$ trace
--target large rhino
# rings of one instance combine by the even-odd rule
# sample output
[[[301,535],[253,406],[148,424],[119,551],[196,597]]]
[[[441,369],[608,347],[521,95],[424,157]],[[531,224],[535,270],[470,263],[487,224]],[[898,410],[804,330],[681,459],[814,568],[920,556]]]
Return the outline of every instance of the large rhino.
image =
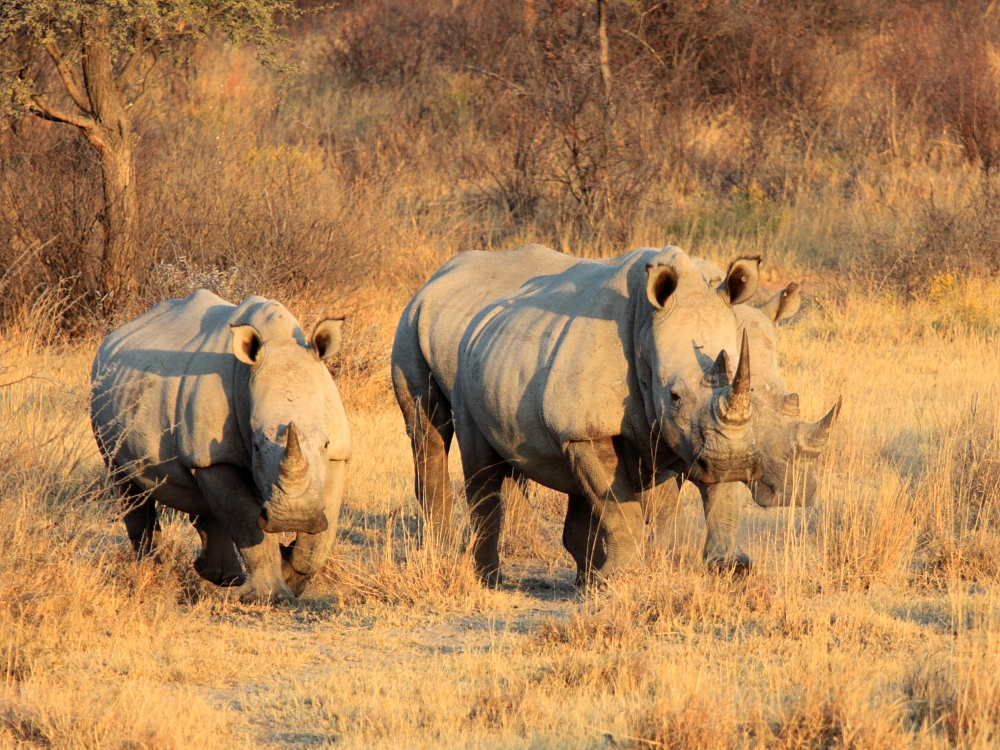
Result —
[[[750,485],[753,500],[762,507],[813,504],[816,492],[816,481],[810,465],[825,449],[841,408],[841,400],[817,423],[800,420],[798,394],[788,392],[780,377],[776,344],[776,325],[793,317],[801,306],[801,295],[798,285],[791,284],[770,298],[760,291],[747,303],[734,308],[740,331],[747,333],[753,356],[751,362],[753,424],[763,467],[761,478]],[[712,485],[699,485],[707,526],[703,557],[707,565],[728,570],[747,570],[752,562],[739,545],[737,533],[745,489],[741,483],[721,483]],[[680,473],[674,482],[667,482],[646,496],[650,506],[647,510],[656,536],[665,537],[679,507],[679,489],[685,477]],[[694,259],[709,284],[723,277],[720,269],[708,260]]]
[[[338,391],[322,360],[331,357],[340,347],[342,319],[319,322],[308,342],[294,317],[279,302],[252,296],[235,306],[201,289],[182,300],[165,301],[110,334],[100,346],[91,371],[91,419],[98,445],[121,486],[128,536],[140,557],[153,550],[158,525],[155,501],[189,514],[204,545],[195,566],[201,577],[220,585],[231,585],[244,579],[236,547],[248,570],[239,593],[241,601],[286,601],[298,596],[329,555],[339,513],[351,450],[348,423]],[[299,532],[292,546],[280,546],[276,532]]]
[[[393,350],[393,382],[413,442],[418,491],[433,525],[451,520],[445,458],[451,441],[453,406],[476,529],[475,557],[479,573],[489,581],[498,578],[497,538],[500,521],[499,487],[514,471],[570,495],[570,509],[587,508],[586,528],[569,522],[563,540],[582,566],[608,572],[633,557],[643,528],[636,487],[652,485],[681,465],[704,483],[755,479],[758,473],[750,423],[749,355],[743,342],[740,365],[731,384],[727,351],[735,351],[738,342],[733,308],[756,291],[758,259],[735,260],[719,288],[711,288],[680,248],[634,251],[607,261],[578,260],[534,244],[503,253],[460,255],[444,266],[410,303],[399,324]]]

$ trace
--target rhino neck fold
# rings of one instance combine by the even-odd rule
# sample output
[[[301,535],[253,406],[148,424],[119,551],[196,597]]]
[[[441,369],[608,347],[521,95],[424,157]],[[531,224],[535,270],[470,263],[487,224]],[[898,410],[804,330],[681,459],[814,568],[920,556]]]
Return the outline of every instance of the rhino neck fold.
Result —
[[[245,468],[251,468],[252,444],[252,432],[249,422],[251,408],[250,389],[249,385],[251,373],[249,366],[237,360],[233,371],[231,393],[232,404],[238,428],[246,454]]]

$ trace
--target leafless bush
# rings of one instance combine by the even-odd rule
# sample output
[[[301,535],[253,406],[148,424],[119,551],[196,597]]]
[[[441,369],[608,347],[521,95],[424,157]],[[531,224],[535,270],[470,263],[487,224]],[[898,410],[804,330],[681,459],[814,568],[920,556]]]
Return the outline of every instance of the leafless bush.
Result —
[[[1000,39],[1000,18],[991,4],[977,0],[964,0],[960,2],[937,5],[902,6],[899,12],[888,18],[885,38],[875,62],[876,73],[888,80],[898,100],[919,110],[931,131],[950,132],[957,136],[970,162],[980,165],[987,178],[1000,157],[1000,63],[995,56],[995,46]]]
[[[899,291],[905,298],[924,298],[930,290],[961,276],[976,275],[991,276],[1000,263],[1000,193],[995,180],[985,181],[958,205],[937,202],[933,195],[915,200],[902,210],[898,220],[884,229],[870,227],[862,239],[856,255],[848,260],[852,270],[877,288]]]

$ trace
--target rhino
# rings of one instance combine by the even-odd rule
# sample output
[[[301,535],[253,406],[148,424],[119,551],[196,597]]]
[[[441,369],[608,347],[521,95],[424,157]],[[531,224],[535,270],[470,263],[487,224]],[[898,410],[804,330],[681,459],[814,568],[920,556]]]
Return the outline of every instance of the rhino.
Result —
[[[294,317],[277,301],[253,295],[236,306],[203,289],[185,298],[165,301],[108,335],[98,349],[91,373],[91,421],[99,448],[121,489],[126,531],[139,558],[154,550],[159,532],[156,502],[189,515],[203,543],[194,567],[202,578],[221,586],[240,585],[237,594],[242,602],[287,602],[298,596],[330,555],[352,450],[348,423],[338,390],[324,363],[340,349],[343,319],[322,320],[308,341]],[[298,532],[294,543],[280,546],[278,532]]]
[[[575,259],[536,244],[501,253],[464,253],[448,262],[412,300],[399,323],[393,349],[393,380],[414,448],[418,492],[432,524],[450,518],[446,460],[453,433],[457,428],[475,527],[474,557],[479,575],[488,582],[499,581],[500,486],[517,473],[571,495],[564,542],[582,571],[609,573],[634,558],[643,529],[637,488],[655,484],[681,466],[702,482],[749,481],[759,476],[751,423],[749,354],[745,337],[735,375],[729,383],[729,356],[739,346],[732,306],[748,299],[756,291],[759,258],[740,258],[732,263],[721,285],[713,289],[681,248],[642,249],[603,261]]]
[[[751,367],[753,412],[752,421],[763,467],[761,477],[750,485],[752,498],[761,507],[814,504],[817,487],[811,464],[826,448],[842,407],[840,398],[822,419],[814,423],[800,420],[798,395],[787,390],[780,377],[776,345],[776,326],[797,314],[801,304],[800,287],[793,283],[769,298],[761,289],[746,303],[734,307],[739,330],[747,333],[753,356]],[[723,483],[711,485],[698,485],[706,518],[707,531],[703,554],[707,566],[744,573],[751,567],[751,559],[739,546],[736,536],[745,489],[740,483]],[[679,473],[673,482],[666,482],[654,493],[647,493],[649,516],[655,537],[664,538],[678,508],[679,490],[685,478]],[[709,284],[724,277],[718,266],[704,259],[694,259]]]

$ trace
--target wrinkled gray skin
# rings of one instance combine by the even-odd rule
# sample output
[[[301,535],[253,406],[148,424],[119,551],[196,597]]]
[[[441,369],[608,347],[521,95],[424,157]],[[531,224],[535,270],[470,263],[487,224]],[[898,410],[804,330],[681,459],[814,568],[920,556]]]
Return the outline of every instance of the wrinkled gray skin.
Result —
[[[748,355],[730,385],[714,387],[720,377],[728,379],[728,350],[735,352],[738,342],[732,305],[750,297],[756,288],[757,259],[735,261],[721,287],[711,288],[688,257],[677,248],[638,250],[604,262],[573,259],[535,244],[503,253],[460,255],[445,265],[408,306],[398,328],[393,353],[394,385],[413,441],[418,491],[432,524],[451,521],[445,460],[453,429],[448,414],[454,410],[476,533],[475,558],[479,572],[487,581],[499,578],[497,547],[501,513],[500,490],[503,480],[516,472],[571,496],[563,540],[585,579],[594,570],[606,575],[635,558],[642,535],[641,488],[664,481],[679,466],[689,467],[702,483],[749,480],[758,476],[750,422]],[[459,344],[455,338],[471,320]]]
[[[129,538],[140,558],[154,549],[158,528],[156,502],[189,514],[201,537],[203,549],[194,566],[203,578],[219,585],[243,584],[237,593],[243,602],[289,601],[295,597],[328,558],[337,523],[351,450],[348,423],[337,389],[323,362],[339,349],[342,320],[323,320],[308,341],[294,318],[279,302],[252,296],[235,306],[202,289],[183,299],[163,302],[109,335],[100,346],[93,365],[91,383],[91,418],[98,446],[120,483]],[[276,532],[299,532],[292,546],[280,546]],[[248,569],[244,578],[239,555]]]
[[[746,330],[753,355],[751,366],[753,416],[752,421],[763,468],[761,479],[750,484],[752,497],[762,507],[813,505],[816,491],[816,480],[810,464],[827,446],[830,433],[839,415],[841,400],[818,423],[811,423],[800,420],[798,394],[789,393],[781,380],[776,347],[776,325],[793,317],[800,309],[801,299],[798,285],[792,284],[770,298],[761,292],[747,303],[734,308],[741,333]],[[746,571],[751,565],[750,557],[738,546],[737,533],[745,489],[738,483],[724,483],[707,486],[696,483],[702,498],[706,517],[707,535],[703,555],[707,565],[725,570]],[[665,537],[677,511],[679,489],[684,477],[679,475],[676,482],[667,482],[651,494],[648,512],[656,537]],[[694,259],[709,283],[722,278],[722,271],[709,261]]]

